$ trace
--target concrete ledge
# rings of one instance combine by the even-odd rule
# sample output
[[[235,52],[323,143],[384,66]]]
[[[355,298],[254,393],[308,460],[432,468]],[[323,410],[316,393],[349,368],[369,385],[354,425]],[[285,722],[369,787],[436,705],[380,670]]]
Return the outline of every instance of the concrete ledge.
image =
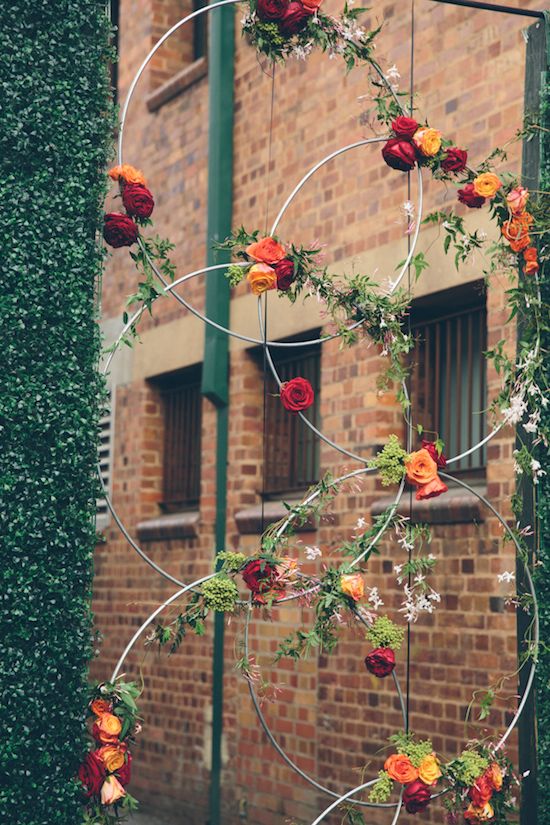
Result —
[[[196,538],[198,535],[198,528],[200,517],[199,511],[189,511],[178,513],[172,513],[141,522],[137,526],[137,533],[139,540],[143,542],[152,541],[177,539]]]
[[[239,511],[235,515],[235,520],[237,528],[240,534],[259,534],[270,525],[287,516],[288,512],[281,502],[277,501],[275,502],[264,502],[264,508],[263,529],[262,527],[262,508],[261,504]],[[315,531],[317,528],[313,522],[308,522],[295,528],[295,533],[303,533]],[[301,500],[286,502],[291,505],[299,503]]]
[[[183,92],[192,85],[207,75],[208,69],[206,57],[201,57],[177,73],[153,92],[147,96],[146,101],[147,108],[151,112],[155,112],[168,102]]]
[[[452,524],[484,521],[485,517],[483,505],[475,495],[464,490],[454,488],[436,498],[416,502],[413,491],[412,506],[412,521],[416,523],[445,524]],[[395,499],[391,496],[385,496],[376,501],[371,508],[372,516],[380,515]],[[409,493],[407,489],[404,493],[398,508],[398,514],[409,517]],[[480,486],[479,490],[483,495],[486,490]]]

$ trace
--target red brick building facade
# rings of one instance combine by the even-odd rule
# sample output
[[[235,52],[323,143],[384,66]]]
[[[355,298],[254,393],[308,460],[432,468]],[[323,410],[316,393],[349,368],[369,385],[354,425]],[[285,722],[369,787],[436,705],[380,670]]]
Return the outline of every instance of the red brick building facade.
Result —
[[[215,407],[199,393],[205,335],[201,323],[172,299],[162,298],[140,325],[141,342],[117,355],[109,375],[114,409],[104,458],[113,502],[129,531],[153,560],[180,580],[191,581],[212,571],[216,499]],[[455,489],[422,507],[415,516],[433,524],[432,552],[439,559],[431,581],[443,599],[436,612],[412,625],[410,727],[420,735],[431,736],[436,750],[450,758],[481,728],[474,726],[465,734],[464,715],[474,689],[482,689],[516,667],[515,613],[503,604],[511,585],[497,584],[497,573],[515,568],[514,553],[497,521],[470,495]],[[319,53],[277,67],[274,86],[264,65],[236,28],[233,225],[265,229],[305,171],[331,151],[369,135],[367,70],[346,72],[341,62]],[[473,165],[510,140],[522,121],[526,20],[419,0],[416,4],[415,85],[420,115],[468,150]],[[172,256],[180,276],[206,264],[208,78],[201,31],[187,30],[162,48],[140,82],[126,127],[125,160],[144,170],[156,200],[155,229],[177,245]],[[366,673],[363,662],[367,649],[359,629],[344,629],[336,652],[297,663],[282,660],[272,673],[283,692],[264,710],[274,733],[292,759],[319,782],[341,793],[350,788],[382,768],[387,737],[403,726],[393,686]],[[413,375],[413,402],[439,411],[439,428],[459,453],[482,426],[483,412],[500,385],[497,376],[472,354],[516,335],[503,302],[509,274],[494,275],[485,292],[480,254],[456,271],[435,230],[425,227],[420,244],[431,264],[416,286],[412,318],[432,348]],[[201,825],[207,821],[211,731],[212,627],[203,638],[188,637],[173,657],[138,646],[125,666],[126,676],[143,677],[144,732],[135,751],[133,791],[147,809],[163,811],[167,822]],[[392,277],[407,248],[402,203],[407,200],[406,177],[383,164],[378,146],[359,148],[326,165],[304,188],[284,217],[278,232],[284,240],[308,244],[320,239],[331,272],[369,272],[381,280]],[[355,470],[359,464],[298,434],[302,460],[290,470],[276,404],[268,403],[268,431],[283,439],[263,449],[263,364],[254,346],[231,342],[227,533],[227,548],[253,553],[259,545],[262,490],[267,514],[281,513],[280,500],[298,499],[319,473]],[[331,801],[292,772],[270,746],[256,718],[244,681],[234,671],[244,621],[237,618],[226,629],[222,807],[224,825],[310,822]],[[404,436],[403,417],[392,393],[376,390],[382,359],[365,339],[347,350],[334,341],[295,355],[303,361],[280,368],[308,370],[319,379],[318,412],[321,431],[348,449],[370,458],[393,432]],[[128,545],[106,511],[98,521],[105,540],[97,548],[94,611],[103,640],[93,676],[106,679],[135,628],[177,588],[150,570]],[[140,62],[163,32],[189,10],[190,4],[176,0],[120,0],[119,98],[122,102]],[[310,567],[313,573],[354,531],[358,517],[370,521],[389,494],[370,476],[358,487],[339,493],[326,521],[298,538],[324,552]],[[508,517],[513,486],[513,432],[508,427],[459,472]],[[407,89],[411,39],[409,3],[377,0],[363,21],[368,28],[383,23],[376,56],[385,67],[397,66]],[[119,333],[126,297],[135,290],[136,274],[125,251],[114,252],[103,283],[103,326],[108,342]],[[267,329],[271,338],[314,337],[329,327],[313,300],[294,306],[272,295]],[[307,610],[294,605],[273,609],[271,621],[254,614],[250,645],[268,673],[270,655],[287,632],[308,619]],[[369,586],[378,586],[388,614],[397,620],[402,597],[393,569],[403,553],[390,535],[369,564]],[[242,285],[231,293],[231,328],[257,336],[256,301]],[[426,212],[453,202],[455,190],[432,180],[425,185]],[[486,727],[502,731],[514,708],[514,698],[496,702]],[[435,387],[427,362],[430,353],[446,360],[448,388]],[[204,281],[197,277],[180,292],[200,310],[204,306]],[[519,172],[520,145],[512,142],[504,169]],[[421,821],[443,822],[442,805],[434,803]],[[366,814],[368,825],[391,821],[388,811]],[[186,453],[201,459],[179,472],[176,458]],[[478,210],[468,221],[490,231],[486,214]],[[269,145],[272,89],[274,93],[273,130]],[[537,9],[537,0],[524,0],[523,7]],[[513,679],[504,694],[508,698],[516,691]],[[337,11],[338,2],[326,0],[328,11]],[[409,496],[404,497],[403,513],[409,515]],[[405,678],[404,655],[397,672]]]

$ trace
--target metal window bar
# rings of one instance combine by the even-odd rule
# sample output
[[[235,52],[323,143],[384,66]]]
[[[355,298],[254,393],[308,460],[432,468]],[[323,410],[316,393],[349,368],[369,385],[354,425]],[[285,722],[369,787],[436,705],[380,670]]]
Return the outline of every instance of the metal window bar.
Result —
[[[277,393],[278,389],[273,379],[269,381],[268,388],[268,418],[266,456],[265,492],[269,495],[279,495],[303,490],[318,480],[320,464],[319,451],[319,441],[308,427],[295,415],[284,408],[278,397],[273,397],[270,393]],[[320,346],[303,349],[298,356],[286,356],[273,357],[282,382],[299,376],[307,379],[311,384],[315,394],[315,402],[304,414],[317,428],[319,424],[320,355]]]
[[[413,325],[413,334],[416,339],[416,346],[412,355],[413,361],[412,390],[411,397],[414,420],[427,430],[438,432],[445,443],[447,455],[455,455],[464,451],[472,444],[482,439],[486,432],[486,366],[483,352],[486,348],[486,308],[479,306]],[[452,472],[483,477],[486,462],[486,448],[484,447],[460,461]]]
[[[110,491],[111,472],[112,440],[112,410],[110,406],[111,393],[109,392],[107,401],[109,408],[105,414],[101,416],[99,423],[99,438],[98,459],[101,477],[106,490]],[[109,512],[107,504],[104,498],[98,498],[96,508],[98,516],[107,516]]]
[[[170,512],[197,505],[200,497],[201,420],[202,400],[200,390],[200,380],[195,380],[161,389],[164,418],[163,509]]]

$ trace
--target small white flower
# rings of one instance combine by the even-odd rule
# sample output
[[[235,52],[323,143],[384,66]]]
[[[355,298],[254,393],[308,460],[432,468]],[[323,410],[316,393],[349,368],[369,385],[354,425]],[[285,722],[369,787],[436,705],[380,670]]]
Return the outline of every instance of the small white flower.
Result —
[[[362,517],[360,517],[357,521],[355,526],[359,529],[364,529],[367,525],[367,521]]]
[[[403,565],[401,564],[397,564],[396,566],[395,564],[393,569],[396,574],[396,575],[400,575]]]
[[[497,575],[497,580],[502,583],[503,582],[507,582],[507,583],[511,582],[515,579],[515,575],[513,572],[509,571],[505,571],[502,573]]]
[[[306,546],[305,551],[306,558],[309,560],[313,560],[322,555],[320,548],[315,546]]]

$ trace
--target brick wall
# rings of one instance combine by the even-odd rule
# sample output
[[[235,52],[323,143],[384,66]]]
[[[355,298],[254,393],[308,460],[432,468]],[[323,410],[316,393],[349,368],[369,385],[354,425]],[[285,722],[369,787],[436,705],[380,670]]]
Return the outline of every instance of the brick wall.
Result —
[[[438,611],[412,627],[411,725],[420,735],[432,735],[435,748],[450,758],[465,742],[463,719],[472,692],[515,667],[515,615],[503,606],[504,586],[497,585],[496,574],[514,566],[512,548],[502,542],[502,529],[489,513],[457,504],[450,519],[435,526],[432,550],[439,560],[432,582],[443,598]],[[268,169],[268,135],[272,81],[237,31],[235,108],[234,224],[262,228],[272,220],[290,189],[325,153],[370,134],[361,117],[368,80],[362,69],[345,76],[342,65],[318,54],[276,69],[272,161]],[[469,150],[473,164],[513,136],[522,116],[524,41],[520,31],[527,21],[426,2],[417,2],[415,76],[421,114]],[[365,762],[371,777],[382,767],[385,738],[402,725],[392,683],[369,676],[363,667],[366,645],[357,629],[348,628],[334,654],[299,663],[281,662],[272,675],[283,692],[264,710],[275,735],[298,765],[320,782],[340,792],[360,782]],[[126,662],[126,675],[143,679],[144,733],[135,753],[133,791],[148,806],[166,811],[166,822],[206,823],[210,751],[212,640],[209,632],[204,639],[188,638],[174,657],[144,651],[140,644]],[[207,78],[200,78],[152,112],[146,102],[155,89],[181,68],[185,49],[183,33],[140,81],[127,126],[125,160],[144,170],[156,199],[155,228],[177,244],[173,257],[180,275],[202,265],[206,257]],[[366,147],[330,163],[306,185],[284,217],[278,233],[287,240],[306,243],[321,238],[328,263],[341,270],[355,266],[389,277],[403,256],[404,242],[400,206],[406,198],[405,177],[383,166],[378,148]],[[162,424],[157,391],[149,379],[201,359],[191,352],[202,329],[185,338],[192,321],[183,307],[166,298],[140,324],[142,338],[117,384],[112,492],[115,505],[133,537],[142,521],[158,516],[161,497]],[[245,686],[232,669],[242,632],[242,619],[233,619],[227,629],[226,649],[223,825],[310,822],[328,799],[296,777],[271,748],[257,722]],[[402,433],[402,419],[393,397],[376,392],[380,357],[364,341],[343,352],[335,341],[322,347],[321,429],[343,446],[369,456],[393,432]],[[154,574],[130,549],[111,520],[97,549],[94,609],[103,640],[93,676],[106,678],[135,628],[177,587]],[[244,346],[231,345],[227,547],[255,552],[259,537],[238,532],[234,514],[259,503],[262,484],[262,375],[258,363]],[[197,537],[143,542],[143,549],[174,576],[188,582],[211,571],[215,510],[215,409],[203,400],[200,525]],[[148,49],[185,4],[147,0],[121,0],[120,100]],[[325,559],[387,493],[370,477],[339,495],[326,522],[299,540],[321,546]],[[365,16],[370,25],[385,21],[376,56],[386,65],[397,64],[407,85],[411,26],[407,4],[383,0]],[[309,614],[295,605],[273,609],[272,620],[253,614],[250,645],[269,674],[269,659],[279,640]],[[512,432],[503,430],[488,448],[486,495],[508,516],[512,486]],[[120,317],[136,276],[123,251],[115,252],[104,280],[103,311],[106,320]],[[369,585],[378,585],[389,614],[396,618],[401,596],[392,571],[399,549],[389,537],[369,565]],[[513,343],[514,332],[502,304],[507,276],[494,277],[488,295],[488,347],[504,336]],[[424,291],[480,278],[482,263],[478,258],[455,273],[451,262],[436,256],[437,263],[419,288]],[[321,469],[337,473],[357,467],[322,444]],[[453,199],[453,192],[430,182],[426,188],[427,209],[439,207]],[[513,700],[496,704],[488,725],[501,729],[513,709]],[[204,297],[200,278],[185,287],[185,296],[200,308]],[[246,288],[241,286],[233,295],[234,317],[242,319]],[[282,300],[267,323],[281,333]],[[512,145],[506,168],[518,170],[519,147]],[[441,822],[441,808],[436,804],[422,821]],[[373,825],[389,821],[387,814],[372,813],[365,820]],[[489,372],[489,395],[498,390],[498,378]],[[291,322],[308,330],[319,324],[311,320]],[[404,656],[397,667],[400,680],[405,680]],[[512,679],[505,695],[516,692]],[[162,328],[176,331],[162,339]]]

